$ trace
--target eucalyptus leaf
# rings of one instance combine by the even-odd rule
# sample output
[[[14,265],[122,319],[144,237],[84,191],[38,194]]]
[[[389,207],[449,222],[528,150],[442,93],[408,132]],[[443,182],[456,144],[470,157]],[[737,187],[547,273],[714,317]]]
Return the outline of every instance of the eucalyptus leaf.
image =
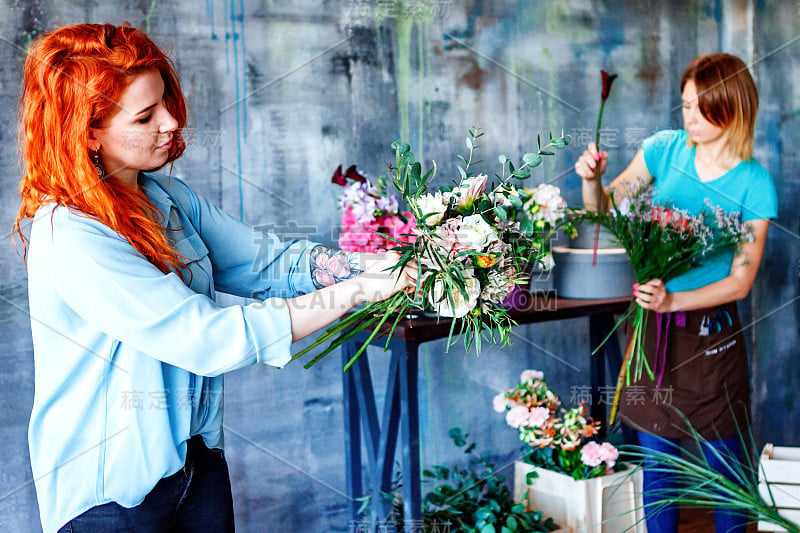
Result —
[[[526,161],[529,167],[534,168],[538,166],[542,163],[542,159],[541,155],[537,154],[533,154],[534,156],[528,161]],[[540,152],[543,153],[545,152]]]

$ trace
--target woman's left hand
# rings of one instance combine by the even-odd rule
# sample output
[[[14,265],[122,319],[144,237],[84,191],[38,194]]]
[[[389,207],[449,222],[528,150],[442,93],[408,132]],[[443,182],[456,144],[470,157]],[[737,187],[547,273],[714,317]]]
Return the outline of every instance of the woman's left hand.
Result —
[[[416,263],[411,261],[400,272],[396,271],[392,272],[390,268],[396,266],[401,256],[396,252],[391,250],[383,254],[362,254],[362,258],[367,266],[362,274],[356,278],[360,283],[360,291],[358,296],[367,302],[376,302],[387,298],[399,291],[412,292],[416,286],[418,273]]]
[[[668,293],[663,282],[659,279],[654,279],[642,284],[633,284],[633,295],[637,304],[643,308],[657,312],[664,313],[671,311],[672,295]]]

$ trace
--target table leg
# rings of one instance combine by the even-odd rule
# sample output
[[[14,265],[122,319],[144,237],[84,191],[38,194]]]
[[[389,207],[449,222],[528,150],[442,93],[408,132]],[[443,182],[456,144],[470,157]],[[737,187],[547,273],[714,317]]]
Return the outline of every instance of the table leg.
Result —
[[[391,489],[392,478],[397,441],[398,429],[401,413],[398,382],[400,354],[393,350],[391,357],[385,399],[375,466],[375,470],[371,472],[371,478],[373,490],[372,497],[372,511],[370,519],[370,531],[377,531],[377,527],[384,522],[389,515],[391,504],[384,502],[384,493],[389,493]]]
[[[420,531],[422,524],[421,499],[421,481],[419,425],[418,388],[418,343],[411,341],[406,341],[403,353],[398,349],[393,349],[393,354],[399,352],[402,359],[399,365],[400,399],[401,405],[402,463],[403,475],[404,530],[408,532]]]
[[[355,390],[356,386],[354,374],[346,371],[343,375],[343,404],[345,431],[346,488],[349,497],[348,502],[348,513],[351,520],[355,522],[358,518],[359,503],[355,498],[362,496],[362,491],[360,425],[358,403]],[[343,364],[348,362],[357,348],[353,343],[346,343],[342,348]]]

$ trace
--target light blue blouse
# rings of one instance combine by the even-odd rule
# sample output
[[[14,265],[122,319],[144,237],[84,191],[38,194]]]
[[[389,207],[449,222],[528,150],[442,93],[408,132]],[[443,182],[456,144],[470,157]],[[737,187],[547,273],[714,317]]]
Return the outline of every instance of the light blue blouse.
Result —
[[[188,266],[187,284],[175,273],[163,274],[119,235],[101,223],[73,209],[50,204],[39,209],[32,225],[28,255],[29,293],[35,365],[35,394],[29,429],[31,462],[44,532],[52,532],[91,507],[114,501],[125,507],[137,506],[160,479],[176,472],[184,465],[188,438],[200,434],[208,447],[223,447],[222,416],[223,373],[258,362],[281,367],[290,360],[291,322],[284,298],[314,291],[309,271],[309,251],[317,244],[306,241],[281,242],[275,235],[258,232],[228,216],[174,177],[145,173],[139,183],[165,218],[172,244]],[[215,303],[215,291],[263,300],[249,305],[222,307]]]

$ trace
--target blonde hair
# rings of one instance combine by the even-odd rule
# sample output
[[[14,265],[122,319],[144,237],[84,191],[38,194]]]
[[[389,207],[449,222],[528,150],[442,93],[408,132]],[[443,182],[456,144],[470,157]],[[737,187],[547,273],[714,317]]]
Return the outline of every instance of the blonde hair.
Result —
[[[739,58],[729,54],[719,53],[698,56],[687,67],[682,78],[680,88],[682,93],[687,81],[693,81],[697,90],[699,110],[704,118],[713,124],[726,130],[728,135],[727,146],[731,153],[744,160],[752,158],[754,130],[758,107],[758,93],[753,79],[745,63]]]

